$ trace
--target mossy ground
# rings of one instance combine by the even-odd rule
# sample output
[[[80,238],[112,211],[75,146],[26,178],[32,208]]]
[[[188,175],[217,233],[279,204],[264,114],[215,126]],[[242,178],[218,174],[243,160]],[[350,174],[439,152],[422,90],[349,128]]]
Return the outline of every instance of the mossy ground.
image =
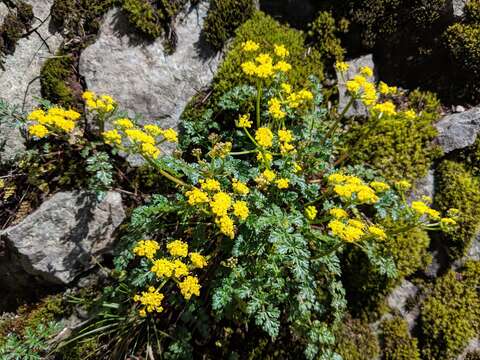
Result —
[[[381,322],[381,334],[383,359],[388,360],[420,360],[420,353],[418,347],[418,343],[417,339],[411,336],[409,332],[408,325],[404,319],[400,317],[392,317],[394,318]]]

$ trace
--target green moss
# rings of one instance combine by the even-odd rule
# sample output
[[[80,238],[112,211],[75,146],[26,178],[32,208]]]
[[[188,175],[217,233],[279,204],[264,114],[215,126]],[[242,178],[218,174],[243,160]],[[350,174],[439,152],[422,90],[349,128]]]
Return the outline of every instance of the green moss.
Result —
[[[393,119],[380,119],[367,135],[361,136],[363,124],[354,124],[347,135],[351,144],[356,147],[350,158],[353,163],[365,163],[382,172],[382,175],[391,180],[405,179],[413,182],[425,176],[432,165],[433,161],[441,155],[440,148],[434,142],[437,132],[432,124],[439,118],[438,101],[433,94],[415,91],[409,96],[408,105],[417,110],[418,116],[413,121],[400,116]]]
[[[60,349],[55,355],[60,359],[67,360],[82,360],[92,358],[93,355],[98,354],[98,350],[101,345],[97,338],[90,338],[85,341],[80,342],[76,342]]]
[[[480,351],[474,351],[476,352],[471,352],[466,355],[465,360],[480,360]]]
[[[480,261],[467,260],[465,263],[462,267],[461,271],[463,280],[471,287],[476,288],[480,287]]]
[[[344,360],[370,360],[375,359],[379,356],[380,350],[378,340],[366,322],[358,319],[353,319],[349,316],[347,316],[342,325],[335,335],[336,341],[336,352],[340,354]]]
[[[41,88],[42,92],[42,97],[54,103],[64,106],[71,106],[75,103],[75,98],[72,90],[69,85],[69,81],[71,82],[75,77],[73,66],[74,66],[73,60],[71,56],[66,55],[64,56],[58,56],[47,60],[43,66],[40,75]]]
[[[453,359],[462,352],[470,339],[476,336],[478,329],[480,314],[480,301],[476,289],[470,286],[468,282],[462,281],[461,275],[451,271],[443,277],[438,279],[431,293],[421,304],[420,325],[422,335],[420,338],[423,343],[423,359],[428,360],[444,359],[446,360]]]
[[[469,0],[465,5],[464,14],[465,12],[465,18],[466,22],[471,23],[480,23],[480,0]]]
[[[467,168],[465,164],[460,163],[450,160],[445,160],[439,166],[436,173],[438,181],[437,190],[435,197],[435,201],[440,211],[446,211],[451,208],[455,208],[460,210],[459,225],[455,230],[445,236],[446,243],[449,253],[450,259],[457,259],[465,254],[479,230],[480,222],[480,179],[472,174]]]
[[[308,75],[316,75],[322,81],[324,77],[323,68],[320,53],[314,49],[309,50],[305,48],[305,37],[303,33],[280,24],[272,18],[261,12],[255,12],[252,18],[237,29],[235,38],[228,54],[219,69],[213,83],[214,97],[217,97],[238,85],[247,81],[246,77],[241,70],[241,64],[244,60],[244,54],[241,49],[241,44],[248,40],[252,40],[269,49],[275,44],[282,44],[286,46],[290,53],[288,60],[294,68],[289,73],[289,81],[295,87],[305,86],[308,82]]]
[[[255,9],[254,4],[252,0],[212,0],[203,26],[203,32],[208,43],[216,50],[221,50],[226,42],[234,33],[237,28],[252,16]]]
[[[15,9],[10,12],[6,15],[0,28],[0,51],[5,54],[13,54],[16,48],[16,44],[23,34],[25,32],[29,30],[33,21],[34,17],[32,6],[22,1],[17,2],[19,3],[15,3]]]
[[[420,353],[418,347],[418,341],[410,335],[407,322],[402,317],[396,317],[382,322],[381,326],[382,338],[382,344],[383,360],[420,360]]]
[[[331,63],[342,60],[345,52],[338,37],[338,33],[346,31],[346,28],[341,26],[345,21],[340,21],[338,25],[330,12],[324,11],[319,13],[319,14],[315,21],[309,25],[309,29],[308,34],[309,40],[318,51],[324,61]]]

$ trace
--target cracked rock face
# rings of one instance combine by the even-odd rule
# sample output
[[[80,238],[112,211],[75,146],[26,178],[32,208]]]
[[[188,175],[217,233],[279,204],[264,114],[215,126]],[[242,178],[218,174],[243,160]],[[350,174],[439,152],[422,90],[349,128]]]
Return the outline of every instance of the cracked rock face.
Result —
[[[138,41],[129,31],[129,25],[123,13],[118,9],[113,9],[105,16],[97,41],[82,52],[80,63],[80,72],[85,78],[88,88],[98,93],[105,93],[113,96],[119,103],[121,108],[141,115],[147,123],[155,123],[160,126],[177,128],[180,116],[191,97],[210,83],[218,66],[220,57],[212,53],[201,39],[201,30],[209,5],[202,1],[199,5],[179,15],[177,23],[175,27],[178,39],[177,47],[173,54],[166,54],[162,38],[150,43]]]
[[[39,75],[44,62],[56,52],[62,42],[62,38],[51,24],[49,16],[53,0],[27,0],[33,7],[35,18],[31,29],[38,29],[27,37],[21,38],[17,43],[16,49],[13,55],[9,55],[4,58],[4,69],[0,69],[0,98],[11,104],[15,104],[27,111],[32,110],[36,105],[35,97],[41,96]],[[23,139],[14,124],[4,123],[0,125],[0,147],[4,149],[0,151],[0,162],[10,161],[24,151]],[[0,8],[0,14],[4,14],[4,8]]]
[[[29,285],[67,285],[94,266],[92,257],[101,255],[110,251],[114,241],[114,232],[124,219],[125,215],[120,194],[115,192],[108,192],[102,200],[98,201],[95,196],[86,192],[62,192],[54,195],[20,223],[7,229],[0,233],[0,282],[4,288],[16,290]]]

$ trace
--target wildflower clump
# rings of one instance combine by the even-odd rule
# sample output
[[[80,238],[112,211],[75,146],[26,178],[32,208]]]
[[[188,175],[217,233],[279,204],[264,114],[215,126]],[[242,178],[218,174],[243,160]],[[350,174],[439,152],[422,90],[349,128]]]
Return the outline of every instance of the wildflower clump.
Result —
[[[82,96],[88,109],[97,111],[103,113],[110,113],[114,111],[116,107],[116,102],[111,96],[107,95],[98,95],[91,91],[85,91]]]
[[[73,110],[68,110],[58,107],[53,107],[47,110],[37,109],[33,111],[26,117],[29,122],[28,131],[30,135],[40,139],[49,135],[60,135],[66,133],[70,133],[74,130],[81,115],[77,112]]]

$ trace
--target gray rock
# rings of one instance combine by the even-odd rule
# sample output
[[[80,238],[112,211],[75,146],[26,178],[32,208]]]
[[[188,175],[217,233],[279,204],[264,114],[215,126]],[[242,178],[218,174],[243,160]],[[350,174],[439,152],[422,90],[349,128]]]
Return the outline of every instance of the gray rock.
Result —
[[[128,33],[129,25],[121,11],[117,9],[111,10],[105,17],[97,41],[82,53],[80,61],[80,72],[85,78],[88,88],[98,93],[110,94],[118,101],[122,109],[127,109],[132,117],[135,112],[145,118],[146,122],[155,123],[160,126],[177,128],[180,116],[191,97],[204,87],[210,83],[219,64],[220,56],[210,52],[200,37],[202,27],[208,8],[207,2],[201,2],[198,6],[180,15],[176,27],[178,42],[175,52],[169,56],[166,52],[161,38],[151,43],[137,41]]]
[[[445,153],[449,153],[455,150],[462,149],[473,145],[477,137],[477,135],[480,131],[480,107],[476,107],[467,111],[448,115],[441,119],[435,126],[438,131],[437,141]]]
[[[462,112],[466,111],[465,107],[461,106],[463,105],[458,105],[456,106],[455,107],[455,112],[459,113]]]
[[[36,102],[35,97],[41,97],[39,77],[40,71],[47,58],[55,54],[62,41],[62,37],[57,33],[48,19],[53,0],[26,0],[33,6],[33,10],[36,17],[31,29],[38,27],[37,32],[34,32],[27,37],[19,40],[14,54],[5,57],[4,70],[0,69],[0,98],[12,104],[16,104],[22,107],[25,111],[29,111],[36,106]],[[0,156],[5,161],[9,160],[13,157],[22,153],[24,149],[23,139],[14,124],[0,124],[0,144],[7,142],[6,148],[9,149],[9,153]],[[47,19],[40,27],[41,21]],[[0,15],[2,10],[0,7]]]
[[[6,281],[5,277],[11,276],[20,280],[23,274],[34,277],[41,283],[65,285],[70,283],[78,276],[94,266],[91,258],[109,251],[114,241],[113,233],[125,218],[125,214],[120,194],[115,192],[109,192],[99,203],[94,196],[85,192],[62,192],[54,195],[20,223],[5,230],[0,234],[5,248],[4,258],[0,260],[0,280]]]
[[[452,0],[452,4],[453,16],[459,18],[463,17],[464,16],[464,12],[465,6],[468,0]]]
[[[420,179],[415,182],[415,188],[412,193],[410,200],[413,200],[421,198],[422,196],[426,196],[432,198],[433,200],[434,194],[434,170],[430,169],[425,177],[424,177]]]
[[[466,347],[462,353],[455,359],[458,360],[465,360],[466,356],[470,353],[480,352],[480,339],[478,336],[477,338],[471,339]]]
[[[350,101],[350,97],[347,95],[345,83],[359,73],[360,68],[367,66],[374,70],[374,78],[376,73],[375,69],[375,65],[373,61],[373,56],[370,54],[352,60],[347,62],[349,65],[349,70],[344,74],[337,72],[338,85],[339,95],[339,101],[338,110],[340,114],[346,107]],[[345,115],[349,117],[360,116],[364,116],[368,115],[367,108],[359,101],[355,101],[352,105],[347,111]]]
[[[400,314],[407,322],[410,330],[412,330],[419,315],[419,306],[417,305],[412,309],[408,308],[407,303],[408,300],[417,296],[419,290],[417,286],[407,280],[403,280],[401,284],[393,290],[387,298],[387,303],[391,309]]]

